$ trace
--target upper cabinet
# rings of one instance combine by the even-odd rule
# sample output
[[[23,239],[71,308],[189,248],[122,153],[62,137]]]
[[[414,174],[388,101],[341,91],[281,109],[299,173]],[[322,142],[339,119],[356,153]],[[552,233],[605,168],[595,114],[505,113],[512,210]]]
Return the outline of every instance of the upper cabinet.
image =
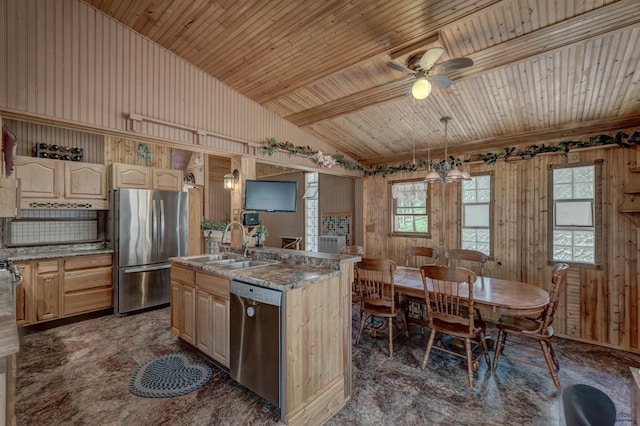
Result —
[[[108,209],[106,174],[105,165],[77,162],[71,162],[33,157],[17,156],[15,160],[15,173],[20,182],[20,192],[21,196],[20,207],[24,209],[90,209],[99,210]]]
[[[113,188],[128,188],[168,190],[181,191],[183,182],[183,172],[180,170],[155,168],[121,163],[113,163],[111,166],[111,177],[110,181]]]

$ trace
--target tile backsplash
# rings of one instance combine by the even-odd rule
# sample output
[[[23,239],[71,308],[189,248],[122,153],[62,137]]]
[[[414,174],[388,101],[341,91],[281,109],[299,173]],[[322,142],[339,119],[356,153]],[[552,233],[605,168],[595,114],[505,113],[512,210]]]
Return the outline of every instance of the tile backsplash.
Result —
[[[21,210],[21,219],[11,220],[7,244],[12,246],[21,245],[68,243],[87,241],[95,241],[99,238],[98,219],[98,212],[93,210]]]

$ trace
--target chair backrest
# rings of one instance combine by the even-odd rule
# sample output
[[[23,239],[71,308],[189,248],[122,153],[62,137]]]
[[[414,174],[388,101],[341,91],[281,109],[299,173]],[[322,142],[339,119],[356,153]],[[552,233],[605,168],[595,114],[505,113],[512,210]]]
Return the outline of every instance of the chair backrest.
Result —
[[[447,260],[447,266],[452,266],[452,260],[461,261],[467,261],[476,262],[480,264],[478,275],[483,276],[484,274],[484,265],[488,259],[487,255],[481,252],[475,250],[463,249],[451,249],[445,251],[445,257]]]
[[[473,333],[475,329],[474,319],[475,313],[474,309],[473,286],[477,277],[475,273],[468,269],[459,267],[453,268],[437,265],[424,265],[420,267],[424,289],[430,328],[432,328],[437,320],[469,326],[469,333]]]
[[[438,254],[437,250],[433,248],[428,247],[416,246],[412,246],[404,248],[405,262],[405,266],[414,266],[418,267],[427,264],[435,264]]]
[[[549,290],[549,302],[542,314],[540,318],[542,319],[540,332],[543,334],[553,334],[553,330],[551,326],[555,317],[556,310],[558,305],[559,297],[563,289],[566,285],[567,277],[567,272],[569,265],[565,263],[559,263],[553,266],[553,272],[551,282],[551,286]]]
[[[363,307],[370,305],[391,307],[393,311],[396,308],[395,301],[394,276],[397,266],[395,262],[389,259],[379,258],[364,258],[359,262],[355,264],[355,273],[356,281],[360,294],[361,303]]]
[[[363,246],[355,245],[349,245],[347,246],[343,246],[340,250],[340,254],[363,255],[364,255],[365,251]]]

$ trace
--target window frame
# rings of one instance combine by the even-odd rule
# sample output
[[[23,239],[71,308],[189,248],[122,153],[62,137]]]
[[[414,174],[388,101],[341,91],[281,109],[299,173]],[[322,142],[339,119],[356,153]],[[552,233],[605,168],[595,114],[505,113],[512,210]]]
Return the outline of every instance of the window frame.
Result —
[[[431,185],[426,184],[422,178],[418,179],[405,179],[390,181],[388,183],[389,218],[388,231],[390,237],[410,237],[431,238],[431,227],[432,223],[431,218]],[[425,183],[426,199],[426,205],[427,231],[426,233],[418,232],[405,232],[395,231],[394,227],[396,214],[396,201],[393,197],[393,185],[402,183]]]
[[[565,263],[573,267],[602,270],[602,260],[604,257],[604,251],[602,235],[603,229],[603,195],[602,188],[603,166],[604,160],[598,159],[593,161],[579,162],[567,164],[551,164],[547,166],[548,170],[548,216],[547,221],[548,225],[547,238],[548,242],[547,247],[547,264],[552,265],[559,263]],[[590,263],[572,261],[556,260],[553,258],[554,248],[553,234],[556,229],[556,213],[555,208],[553,171],[559,169],[565,169],[581,167],[594,166],[594,193],[593,204],[594,262]],[[583,201],[586,199],[571,199],[566,201]]]
[[[489,222],[489,228],[488,226],[490,237],[489,250],[489,254],[487,254],[490,260],[493,260],[494,256],[495,226],[494,222],[495,214],[495,175],[494,171],[485,171],[483,172],[471,173],[471,177],[474,178],[484,176],[489,176],[490,180]],[[457,221],[458,227],[457,244],[458,248],[462,248],[462,234],[464,227],[463,220],[464,216],[463,187],[461,183],[458,192],[458,214]]]

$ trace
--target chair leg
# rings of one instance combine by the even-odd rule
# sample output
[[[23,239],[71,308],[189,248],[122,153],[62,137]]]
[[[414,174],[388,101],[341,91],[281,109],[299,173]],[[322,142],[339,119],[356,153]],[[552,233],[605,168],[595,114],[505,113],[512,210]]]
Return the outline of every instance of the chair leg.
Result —
[[[471,346],[471,341],[468,337],[465,340],[465,349],[467,362],[468,372],[468,378],[470,387],[473,388],[474,384],[474,379],[473,356]]]
[[[423,359],[421,367],[424,369],[426,367],[431,350],[437,333],[436,334],[435,330],[431,330],[430,336],[428,342],[424,358]]]
[[[551,342],[549,339],[548,344],[552,359],[556,368],[556,370],[559,370],[560,368],[559,360],[556,355]]]
[[[485,360],[487,364],[488,368],[492,367],[491,366],[491,361],[489,356],[488,347],[486,339],[486,336],[482,332],[481,339],[481,344],[483,349]]]
[[[361,318],[360,322],[359,329],[356,340],[354,346],[358,346],[361,336],[362,333],[364,328],[367,315],[361,313]]]
[[[497,339],[494,358],[493,362],[493,366],[492,370],[495,372],[497,368],[499,360],[499,358],[501,354],[506,341],[506,333],[502,330],[500,330]]]
[[[389,318],[387,319],[388,323],[388,327],[389,345],[389,357],[392,358],[393,356],[393,318]]]
[[[407,324],[406,315],[404,311],[402,311],[401,314],[406,337],[409,338],[408,326]]]
[[[543,340],[539,340],[542,350],[550,372],[555,385],[559,390],[561,387],[560,382],[556,372],[554,368],[554,363],[551,356],[548,343]]]

